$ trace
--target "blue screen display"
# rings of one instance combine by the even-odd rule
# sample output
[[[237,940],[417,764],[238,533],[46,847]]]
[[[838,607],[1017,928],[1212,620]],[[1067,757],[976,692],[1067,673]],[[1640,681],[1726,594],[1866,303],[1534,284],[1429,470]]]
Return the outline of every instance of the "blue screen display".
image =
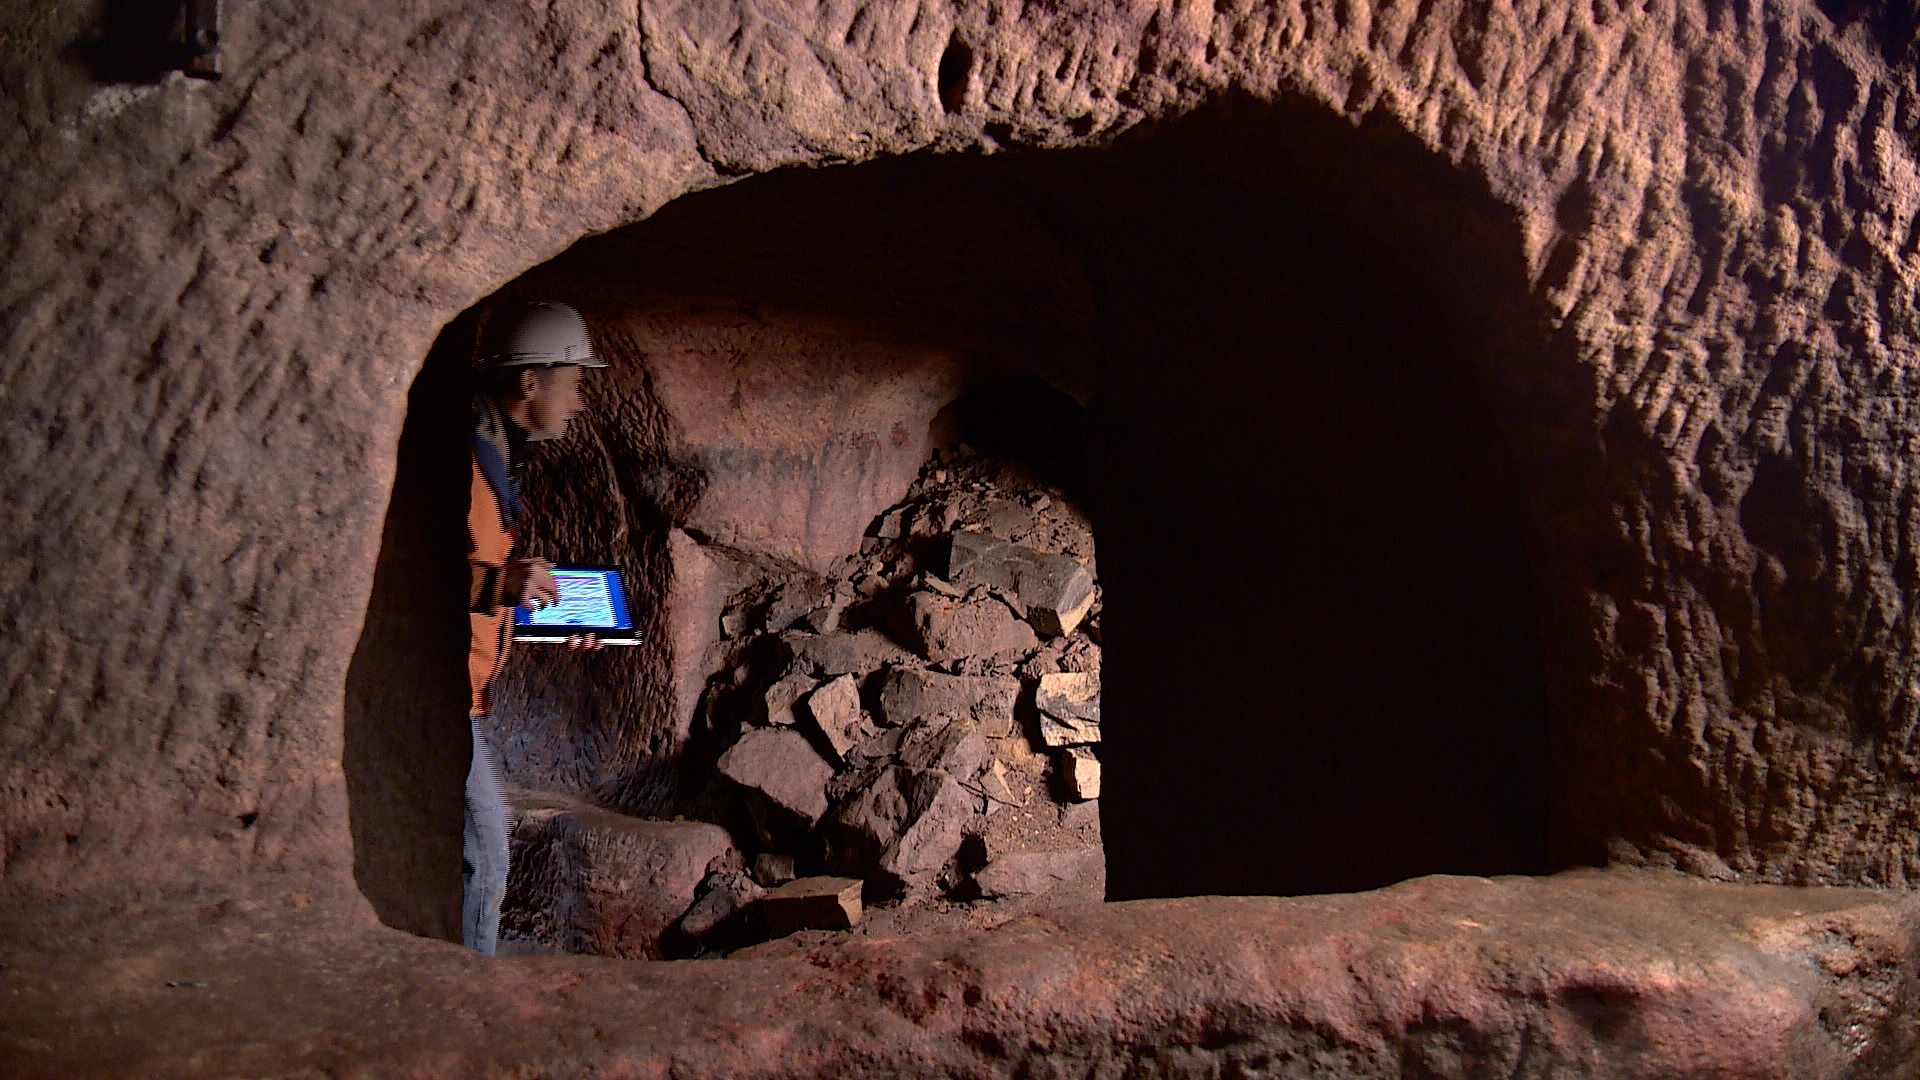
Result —
[[[615,570],[554,568],[552,572],[558,586],[559,598],[557,603],[537,611],[515,608],[515,626],[561,630],[594,628],[629,630],[632,626],[619,572]]]

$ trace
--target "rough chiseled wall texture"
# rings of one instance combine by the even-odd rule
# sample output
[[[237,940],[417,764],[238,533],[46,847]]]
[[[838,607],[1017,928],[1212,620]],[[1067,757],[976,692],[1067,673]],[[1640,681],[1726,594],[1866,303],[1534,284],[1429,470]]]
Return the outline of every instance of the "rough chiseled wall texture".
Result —
[[[0,459],[9,463],[9,528],[0,565],[0,811],[7,896],[122,895],[292,870],[321,894],[349,884],[341,715],[343,682],[365,609],[408,386],[441,326],[478,298],[582,236],[636,220],[687,191],[778,166],[856,161],[913,150],[1085,145],[1233,92],[1400,127],[1512,209],[1537,305],[1587,421],[1540,457],[1568,470],[1536,481],[1542,596],[1556,706],[1560,838],[1568,856],[1662,860],[1777,879],[1907,882],[1919,870],[1913,544],[1920,480],[1913,475],[1920,113],[1913,55],[1887,40],[1886,20],[1835,24],[1814,5],[1704,2],[993,4],[734,3],[256,3],[228,11],[224,82],[96,82],[85,45],[117,30],[90,10],[15,0],[0,41],[5,209],[0,215]]]

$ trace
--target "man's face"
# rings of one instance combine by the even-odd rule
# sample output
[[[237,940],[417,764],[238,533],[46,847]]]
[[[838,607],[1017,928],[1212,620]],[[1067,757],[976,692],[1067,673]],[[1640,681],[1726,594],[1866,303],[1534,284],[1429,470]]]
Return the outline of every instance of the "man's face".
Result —
[[[570,421],[585,405],[579,389],[584,368],[576,365],[563,365],[529,372],[530,379],[524,383],[526,405],[524,426],[530,441],[556,440],[566,433]]]

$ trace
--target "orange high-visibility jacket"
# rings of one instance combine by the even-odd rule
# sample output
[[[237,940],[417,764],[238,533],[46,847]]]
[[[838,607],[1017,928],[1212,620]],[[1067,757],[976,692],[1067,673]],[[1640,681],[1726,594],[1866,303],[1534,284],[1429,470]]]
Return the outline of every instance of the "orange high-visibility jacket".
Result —
[[[492,690],[507,656],[511,640],[510,618],[516,598],[505,596],[505,568],[518,538],[506,500],[513,496],[496,491],[482,467],[480,455],[494,449],[479,445],[487,436],[484,431],[476,435],[469,505],[469,542],[471,639],[469,657],[472,714],[478,715],[492,712]],[[504,455],[500,455],[502,478],[506,483]]]

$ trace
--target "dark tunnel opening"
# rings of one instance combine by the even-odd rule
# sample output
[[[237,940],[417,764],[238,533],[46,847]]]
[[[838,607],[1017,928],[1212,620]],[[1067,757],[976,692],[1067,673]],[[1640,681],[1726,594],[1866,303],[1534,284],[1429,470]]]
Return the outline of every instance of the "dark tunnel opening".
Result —
[[[727,452],[674,450],[673,381],[658,359],[713,334],[730,335],[712,357],[762,350],[773,370],[876,383],[916,364],[942,366],[945,391],[925,412],[921,454],[961,438],[1032,468],[1090,510],[1101,563],[1105,792],[1098,805],[1109,899],[1218,893],[1297,894],[1366,889],[1429,873],[1527,874],[1547,872],[1552,749],[1526,499],[1524,351],[1533,338],[1514,228],[1495,203],[1398,132],[1353,128],[1309,109],[1225,104],[1105,149],[971,158],[920,156],[855,167],[776,173],[684,198],[639,225],[585,241],[502,292],[575,298],[631,369],[597,388],[587,452],[539,463],[531,509],[578,557],[638,560],[661,643],[612,662],[528,656],[504,689],[500,738],[511,782],[565,791],[633,814],[717,816],[707,773],[721,748],[692,700],[715,675],[673,633],[669,532],[709,542],[701,512],[745,459]],[[397,746],[399,735],[354,739],[407,713],[393,694],[350,694],[348,773],[357,774],[356,843],[378,844],[430,812],[373,777],[382,767],[354,746]],[[538,500],[555,487],[621,508],[620,520],[596,523]],[[356,686],[417,676],[387,673],[367,638],[356,661]],[[452,324],[435,355],[459,353],[465,320]],[[804,337],[857,342],[830,355],[797,343]],[[427,829],[457,836],[458,802]]]

